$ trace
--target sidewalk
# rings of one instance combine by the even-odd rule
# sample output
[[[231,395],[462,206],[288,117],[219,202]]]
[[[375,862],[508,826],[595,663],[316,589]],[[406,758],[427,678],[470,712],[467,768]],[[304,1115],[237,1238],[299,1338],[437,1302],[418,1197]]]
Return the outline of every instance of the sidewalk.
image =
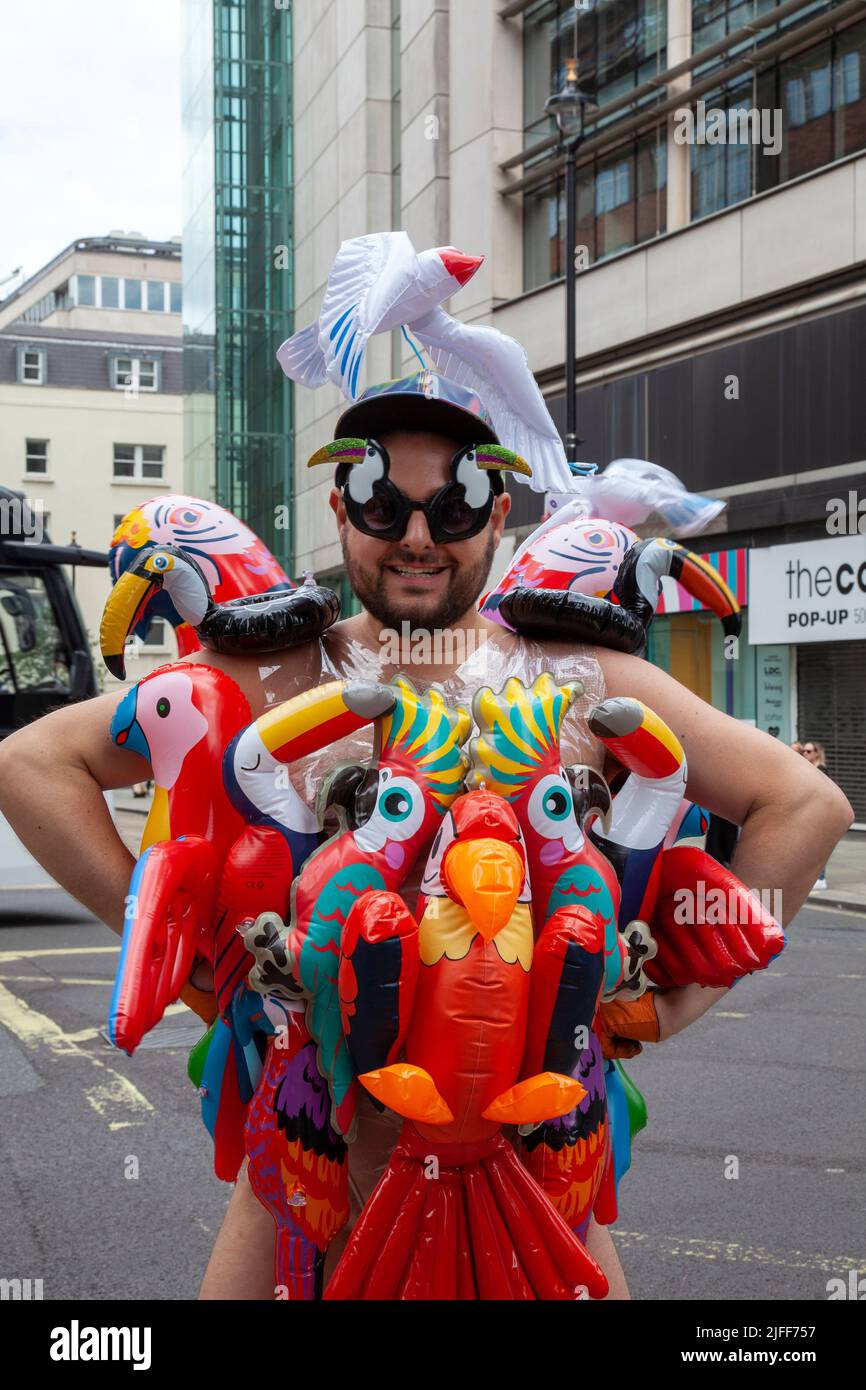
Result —
[[[866,913],[866,832],[849,831],[833,851],[826,870],[827,890],[813,890],[807,901],[814,905],[833,906]]]
[[[113,790],[112,795],[115,811],[129,811],[138,813],[145,817],[149,812],[152,802],[152,789],[143,797],[135,797],[131,787]]]

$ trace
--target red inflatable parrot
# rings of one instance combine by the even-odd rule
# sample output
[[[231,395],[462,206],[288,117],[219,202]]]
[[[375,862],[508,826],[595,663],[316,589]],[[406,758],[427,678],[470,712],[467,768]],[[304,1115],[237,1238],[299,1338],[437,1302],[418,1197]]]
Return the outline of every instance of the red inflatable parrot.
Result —
[[[350,914],[339,977],[349,976],[354,1015],[376,1017],[382,1010],[381,971],[355,968],[361,942],[369,954],[398,938],[406,965],[401,984],[401,1007],[408,1012],[404,1060],[362,1071],[360,1080],[375,1098],[407,1119],[385,1175],[362,1213],[324,1297],[331,1299],[573,1299],[580,1288],[599,1298],[608,1288],[603,1274],[524,1168],[500,1128],[504,1123],[532,1124],[574,1108],[584,1089],[574,1078],[541,1068],[553,1013],[566,1014],[572,1056],[574,1029],[593,1020],[601,988],[604,938],[598,922],[579,908],[569,909],[537,947],[534,942],[525,854],[515,814],[499,796],[476,790],[457,799],[434,843],[424,876],[418,924],[395,894],[371,893]],[[578,987],[562,990],[555,963],[564,938],[581,952]],[[355,1062],[360,1070],[372,1060],[369,1047]]]

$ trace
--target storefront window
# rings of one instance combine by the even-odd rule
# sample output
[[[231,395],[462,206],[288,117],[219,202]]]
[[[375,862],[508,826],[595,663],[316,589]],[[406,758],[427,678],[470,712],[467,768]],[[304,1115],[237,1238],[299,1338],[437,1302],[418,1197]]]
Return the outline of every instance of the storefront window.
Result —
[[[744,609],[742,633],[735,645],[725,639],[721,623],[711,612],[701,611],[667,614],[656,617],[650,629],[648,655],[651,662],[666,671],[700,698],[737,719],[757,723],[756,650],[748,642],[748,612]]]

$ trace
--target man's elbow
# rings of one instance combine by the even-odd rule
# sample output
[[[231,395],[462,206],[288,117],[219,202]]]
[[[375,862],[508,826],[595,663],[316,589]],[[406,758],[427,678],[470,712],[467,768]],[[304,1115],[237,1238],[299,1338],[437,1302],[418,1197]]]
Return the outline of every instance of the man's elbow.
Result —
[[[850,828],[855,818],[853,808],[841,788],[826,775],[820,773],[818,778],[810,782],[806,804],[816,846],[824,854],[828,854]],[[803,802],[801,798],[800,807],[802,812]]]
[[[822,820],[827,827],[829,833],[834,834],[834,843],[844,835],[851,827],[855,818],[854,810],[844,792],[833,782],[825,776],[826,787],[824,791],[825,805],[822,809]]]

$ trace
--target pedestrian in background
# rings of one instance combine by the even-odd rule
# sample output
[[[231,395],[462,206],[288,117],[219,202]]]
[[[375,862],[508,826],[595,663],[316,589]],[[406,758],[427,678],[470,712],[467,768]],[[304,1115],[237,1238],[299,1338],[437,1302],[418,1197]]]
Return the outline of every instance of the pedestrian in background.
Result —
[[[807,740],[798,746],[792,745],[798,751],[810,762],[829,777],[830,775],[826,766],[826,757],[825,750],[822,744],[814,740]],[[827,889],[826,866],[822,871],[814,886],[815,890]]]
[[[829,776],[826,765],[826,756],[824,746],[816,741],[812,740],[802,744],[800,750],[805,758],[822,771]]]

